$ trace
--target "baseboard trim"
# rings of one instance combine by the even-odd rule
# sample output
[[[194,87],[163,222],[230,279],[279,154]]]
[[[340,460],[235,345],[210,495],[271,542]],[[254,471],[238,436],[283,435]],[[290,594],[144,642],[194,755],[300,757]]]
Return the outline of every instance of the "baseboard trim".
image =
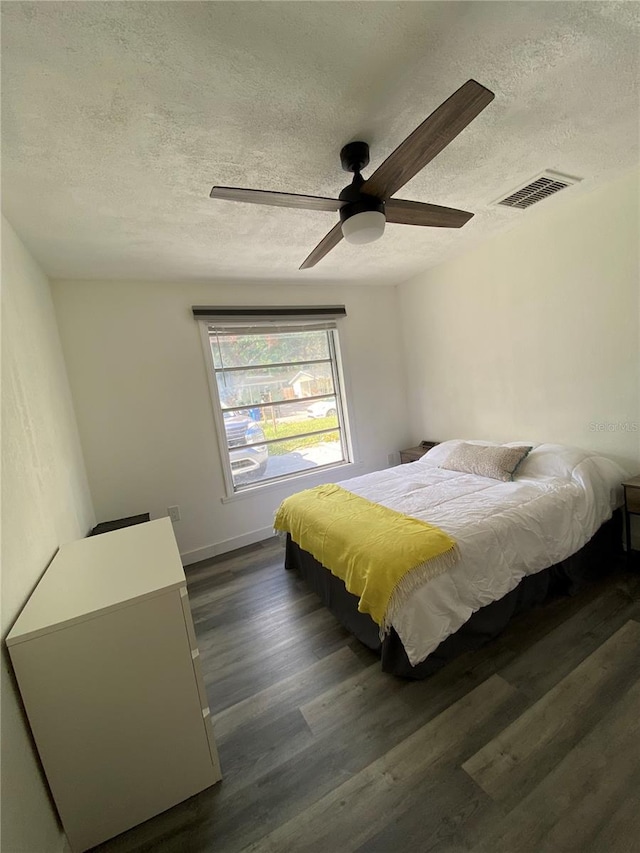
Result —
[[[207,546],[182,553],[181,558],[184,567],[185,566],[229,552],[270,538],[274,536],[274,532],[272,527],[266,527],[227,540]]]

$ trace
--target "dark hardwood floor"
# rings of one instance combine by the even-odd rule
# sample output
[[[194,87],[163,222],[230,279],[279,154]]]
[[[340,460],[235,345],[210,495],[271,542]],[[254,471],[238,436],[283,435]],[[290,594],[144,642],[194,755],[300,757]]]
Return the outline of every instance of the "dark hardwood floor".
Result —
[[[103,853],[235,853],[240,850],[255,853],[410,853],[474,851],[478,853],[633,853],[640,850],[640,573],[620,566],[573,598],[557,598],[515,620],[498,640],[458,659],[424,682],[406,682],[382,673],[377,658],[342,629],[295,574],[284,571],[280,542],[272,540],[187,569],[189,592],[223,773],[223,782],[98,848]]]

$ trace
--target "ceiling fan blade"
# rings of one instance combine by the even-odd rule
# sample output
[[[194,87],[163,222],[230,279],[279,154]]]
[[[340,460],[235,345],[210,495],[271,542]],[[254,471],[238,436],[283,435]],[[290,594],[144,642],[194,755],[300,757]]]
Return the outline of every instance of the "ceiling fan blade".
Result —
[[[211,191],[210,197],[219,199],[249,203],[282,207],[336,212],[346,203],[337,199],[305,195],[261,190],[214,186]]]
[[[343,236],[341,224],[339,221],[334,227],[313,250],[298,269],[306,269],[314,266],[339,243]]]
[[[374,172],[362,187],[362,192],[384,199],[389,198],[413,177],[451,142],[496,96],[474,80],[469,80],[455,92],[412,132]]]
[[[473,217],[473,213],[452,208],[425,203],[395,199],[390,199],[385,202],[385,214],[387,222],[423,226],[450,228],[460,228]]]

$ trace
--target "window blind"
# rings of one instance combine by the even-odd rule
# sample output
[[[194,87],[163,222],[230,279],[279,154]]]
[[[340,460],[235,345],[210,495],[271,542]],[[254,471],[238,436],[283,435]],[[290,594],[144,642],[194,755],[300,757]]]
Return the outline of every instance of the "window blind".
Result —
[[[249,325],[255,323],[286,323],[289,330],[291,329],[290,323],[300,322],[304,321],[306,329],[309,321],[323,321],[336,320],[346,316],[346,310],[344,305],[331,305],[327,306],[191,306],[194,318],[208,322],[216,326],[221,325],[245,323]]]

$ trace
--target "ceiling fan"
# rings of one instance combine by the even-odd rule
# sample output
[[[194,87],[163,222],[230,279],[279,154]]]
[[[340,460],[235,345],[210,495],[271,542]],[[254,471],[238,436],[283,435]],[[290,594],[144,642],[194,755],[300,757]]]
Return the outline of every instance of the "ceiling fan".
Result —
[[[469,80],[456,91],[404,140],[367,180],[360,174],[369,162],[369,145],[361,141],[351,142],[343,147],[340,154],[343,169],[354,174],[352,182],[340,192],[338,199],[260,190],[214,186],[209,194],[213,198],[259,204],[312,210],[339,211],[340,220],[301,264],[300,269],[312,268],[344,237],[348,242],[359,244],[371,242],[382,236],[386,222],[434,227],[460,228],[472,217],[473,213],[436,205],[390,198],[450,143],[494,98],[494,93],[473,80]]]

